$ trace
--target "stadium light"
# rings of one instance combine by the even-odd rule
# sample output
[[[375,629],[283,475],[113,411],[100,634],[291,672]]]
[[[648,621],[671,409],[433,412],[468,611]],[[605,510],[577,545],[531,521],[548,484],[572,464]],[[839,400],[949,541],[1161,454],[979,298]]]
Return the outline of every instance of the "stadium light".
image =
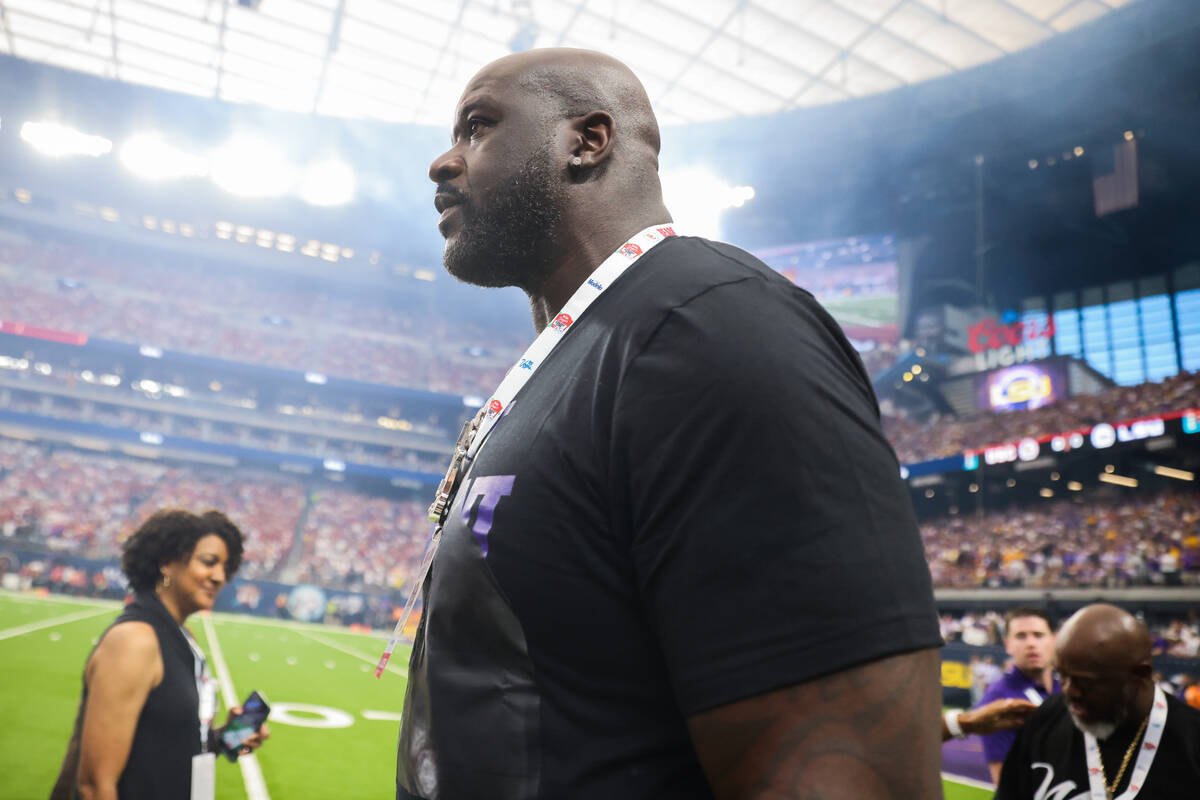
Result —
[[[662,174],[664,202],[681,232],[711,238],[720,238],[720,214],[731,207],[740,207],[756,196],[752,186],[734,186],[700,167]]]
[[[1159,465],[1155,465],[1153,469],[1154,473],[1160,476],[1186,481],[1192,481],[1196,478],[1193,472]]]
[[[112,141],[103,137],[87,134],[71,127],[52,122],[39,122],[27,121],[21,127],[20,136],[37,151],[50,157],[63,157],[77,155],[96,157],[109,153],[112,149]]]
[[[1099,475],[1098,479],[1102,482],[1129,488],[1137,488],[1139,484],[1137,480],[1133,478],[1112,473],[1105,472]]]
[[[314,164],[307,169],[298,194],[303,200],[311,205],[325,207],[347,204],[353,199],[356,188],[356,180],[353,170],[343,162],[332,159]]]
[[[212,180],[222,189],[232,194],[253,198],[276,197],[287,193],[295,183],[296,177],[295,170],[280,153],[279,147],[254,137],[244,137],[231,140],[213,154],[211,161]]]
[[[164,180],[205,176],[209,170],[208,160],[201,156],[186,152],[164,141],[159,133],[144,133],[133,136],[122,145],[118,154],[119,159],[124,166],[137,177],[147,180]]]

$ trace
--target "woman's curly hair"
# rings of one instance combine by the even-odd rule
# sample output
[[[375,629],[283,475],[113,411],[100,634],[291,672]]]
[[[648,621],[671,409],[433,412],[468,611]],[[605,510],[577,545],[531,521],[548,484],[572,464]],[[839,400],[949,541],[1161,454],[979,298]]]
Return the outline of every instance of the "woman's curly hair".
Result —
[[[152,591],[161,577],[161,569],[165,564],[190,558],[198,541],[206,535],[215,534],[225,542],[228,554],[225,566],[226,579],[230,581],[239,568],[243,557],[243,534],[222,512],[211,510],[198,514],[183,509],[173,508],[160,510],[151,515],[123,544],[122,569],[135,593]]]

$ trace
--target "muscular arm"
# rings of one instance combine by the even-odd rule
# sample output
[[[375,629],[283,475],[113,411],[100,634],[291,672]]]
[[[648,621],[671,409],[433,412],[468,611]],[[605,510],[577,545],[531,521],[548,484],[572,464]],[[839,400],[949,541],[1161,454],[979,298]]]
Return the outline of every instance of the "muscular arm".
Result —
[[[718,800],[904,800],[941,798],[939,720],[941,705],[938,651],[926,650],[890,657],[787,688],[760,695],[697,714],[687,721],[702,766]]]
[[[85,672],[88,694],[81,737],[78,783],[81,800],[117,800],[116,784],[128,760],[138,719],[150,691],[162,681],[163,666],[156,636],[151,626],[141,622],[127,622],[114,627],[106,633],[90,659]]]

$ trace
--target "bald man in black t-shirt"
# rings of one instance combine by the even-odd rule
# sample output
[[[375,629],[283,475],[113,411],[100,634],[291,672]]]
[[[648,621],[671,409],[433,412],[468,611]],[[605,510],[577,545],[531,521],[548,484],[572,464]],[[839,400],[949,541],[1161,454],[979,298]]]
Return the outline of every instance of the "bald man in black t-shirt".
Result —
[[[659,800],[760,795],[864,800],[939,797],[939,636],[927,565],[899,464],[880,430],[876,401],[861,362],[835,322],[810,295],[735,246],[675,234],[657,182],[658,128],[643,87],[624,65],[598,53],[550,48],[509,56],[487,66],[468,83],[456,111],[450,149],[431,164],[448,271],[472,284],[521,287],[529,295],[535,326],[556,341],[548,355],[523,358],[509,375],[529,378],[512,398],[492,398],[480,419],[495,424],[448,498],[444,529],[424,590],[424,611],[414,646],[397,763],[397,797],[454,800]],[[611,281],[597,267],[639,259]],[[564,312],[580,291],[593,299],[576,315]]]
[[[1108,604],[1094,604],[1079,611],[1062,626],[1056,642],[1055,663],[1064,691],[1046,701],[1021,730],[1003,766],[995,800],[1118,798],[1129,800],[1136,796],[1152,800],[1194,800],[1200,796],[1200,712],[1164,693],[1154,684],[1151,662],[1151,639],[1145,627],[1126,611]]]

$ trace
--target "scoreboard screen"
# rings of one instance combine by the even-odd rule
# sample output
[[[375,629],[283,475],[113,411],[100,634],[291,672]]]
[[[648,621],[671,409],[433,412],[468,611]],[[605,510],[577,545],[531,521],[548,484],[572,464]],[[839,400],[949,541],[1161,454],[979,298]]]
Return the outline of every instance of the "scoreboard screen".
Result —
[[[981,410],[992,411],[1025,410],[1034,409],[1049,405],[1067,396],[1067,383],[1066,376],[1059,364],[1051,362],[1038,362],[1012,366],[987,372],[979,377],[977,388],[977,405]]]

